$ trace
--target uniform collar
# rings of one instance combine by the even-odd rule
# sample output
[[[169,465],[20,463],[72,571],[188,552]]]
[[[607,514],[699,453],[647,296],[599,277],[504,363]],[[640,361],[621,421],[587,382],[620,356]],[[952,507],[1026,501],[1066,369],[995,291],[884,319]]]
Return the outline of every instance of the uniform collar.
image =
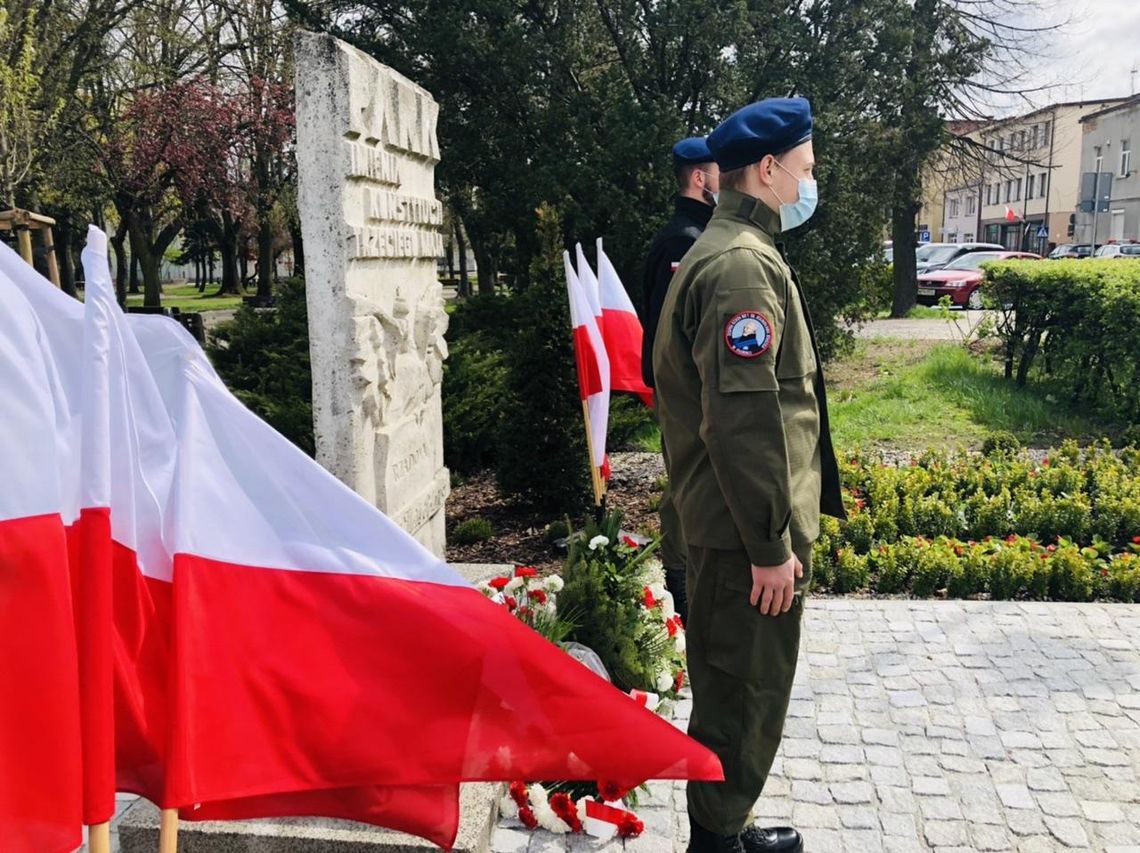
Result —
[[[675,214],[690,218],[703,228],[707,225],[713,214],[714,207],[704,202],[685,196],[677,195],[674,199]]]
[[[732,190],[723,189],[714,216],[719,219],[725,218],[747,223],[759,229],[774,245],[776,235],[781,233],[779,215],[759,199],[747,194]]]

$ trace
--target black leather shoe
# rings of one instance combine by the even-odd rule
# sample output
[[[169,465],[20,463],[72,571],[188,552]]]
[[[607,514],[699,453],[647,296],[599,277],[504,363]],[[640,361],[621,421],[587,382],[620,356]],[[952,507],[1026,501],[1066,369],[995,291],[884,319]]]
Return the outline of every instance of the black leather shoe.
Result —
[[[750,826],[742,832],[740,838],[746,853],[803,853],[803,839],[798,831],[790,827],[762,828],[755,826]]]
[[[690,840],[687,853],[746,853],[740,835],[721,836],[705,829],[690,818]]]

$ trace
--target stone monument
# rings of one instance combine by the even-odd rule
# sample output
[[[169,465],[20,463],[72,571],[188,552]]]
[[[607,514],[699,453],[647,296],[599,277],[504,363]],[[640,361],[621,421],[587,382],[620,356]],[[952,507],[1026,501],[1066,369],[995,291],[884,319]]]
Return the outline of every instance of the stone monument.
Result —
[[[449,491],[449,474],[443,463],[440,387],[447,321],[435,260],[443,254],[442,205],[434,196],[434,166],[440,161],[437,134],[438,105],[427,91],[358,50],[330,36],[301,32],[295,38],[298,199],[305,253],[317,461],[441,557],[445,546],[444,504]]]

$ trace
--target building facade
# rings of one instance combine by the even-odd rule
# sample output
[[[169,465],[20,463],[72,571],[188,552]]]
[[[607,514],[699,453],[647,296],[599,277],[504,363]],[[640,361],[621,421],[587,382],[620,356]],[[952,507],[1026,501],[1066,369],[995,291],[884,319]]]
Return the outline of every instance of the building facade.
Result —
[[[1075,218],[1073,242],[1102,244],[1110,241],[1123,242],[1140,239],[1140,170],[1138,166],[1136,146],[1140,145],[1140,97],[1134,97],[1114,106],[1085,115],[1080,120],[1082,134],[1081,173],[1109,173],[1113,174],[1107,211],[1089,212],[1078,211]]]
[[[987,149],[979,190],[977,237],[981,241],[999,243],[1010,249],[1045,253],[1054,245],[1068,241],[1069,221],[1077,206],[1085,131],[1082,118],[1120,105],[1126,98],[1061,103],[991,124],[979,133],[981,144]]]
[[[939,239],[943,242],[954,243],[974,242],[977,238],[978,208],[980,184],[971,184],[954,188],[944,193],[943,218]]]

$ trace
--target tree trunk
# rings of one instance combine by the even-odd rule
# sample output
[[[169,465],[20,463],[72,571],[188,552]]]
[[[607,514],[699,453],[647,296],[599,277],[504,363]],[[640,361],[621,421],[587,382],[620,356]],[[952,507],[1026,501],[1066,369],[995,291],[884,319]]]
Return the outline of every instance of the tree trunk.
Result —
[[[242,291],[241,287],[242,283],[238,256],[241,248],[239,241],[239,227],[229,213],[223,213],[220,230],[216,224],[212,227],[218,237],[222,266],[221,285],[216,295],[239,295]]]
[[[293,266],[292,275],[295,277],[303,277],[305,270],[303,238],[299,221],[291,221],[289,227],[292,246],[293,260]]]
[[[456,218],[455,225],[455,238],[459,261],[459,283],[458,292],[461,297],[466,298],[471,297],[471,287],[467,259],[467,245],[463,233],[461,222]]]
[[[145,226],[139,222],[137,218],[132,217],[128,224],[132,264],[132,277],[137,277],[136,268],[141,274],[144,298],[143,306],[147,308],[161,308],[160,258],[161,254],[155,252]]]
[[[139,278],[139,261],[132,238],[131,244],[130,263],[129,286],[128,292],[132,295],[136,295],[140,293]]]
[[[475,256],[477,266],[478,290],[480,295],[493,295],[495,291],[496,276],[491,255],[485,251],[482,243],[472,240],[472,246]]]
[[[894,279],[894,291],[891,318],[904,318],[916,304],[917,290],[917,264],[914,249],[913,251],[916,219],[919,208],[919,202],[909,201],[896,201],[892,209],[892,237],[894,249],[893,269]]]
[[[449,281],[454,281],[455,277],[455,262],[454,253],[455,249],[454,232],[454,226],[452,230],[453,239],[448,240],[445,248],[446,252],[446,264],[448,272],[448,277]]]
[[[53,232],[55,245],[54,247],[59,267],[61,289],[70,296],[77,297],[74,269],[72,259],[72,233],[69,216],[65,214],[57,218],[57,225]]]
[[[248,245],[246,240],[242,239],[237,241],[240,274],[239,279],[239,288],[243,292],[249,279],[248,264]]]
[[[273,248],[273,228],[267,216],[259,223],[258,238],[257,279],[257,297],[268,301],[272,294],[273,270],[274,261]]]
[[[115,281],[116,297],[119,305],[125,308],[127,293],[127,279],[129,262],[127,256],[125,242],[127,231],[125,223],[121,222],[110,241],[115,255]]]

